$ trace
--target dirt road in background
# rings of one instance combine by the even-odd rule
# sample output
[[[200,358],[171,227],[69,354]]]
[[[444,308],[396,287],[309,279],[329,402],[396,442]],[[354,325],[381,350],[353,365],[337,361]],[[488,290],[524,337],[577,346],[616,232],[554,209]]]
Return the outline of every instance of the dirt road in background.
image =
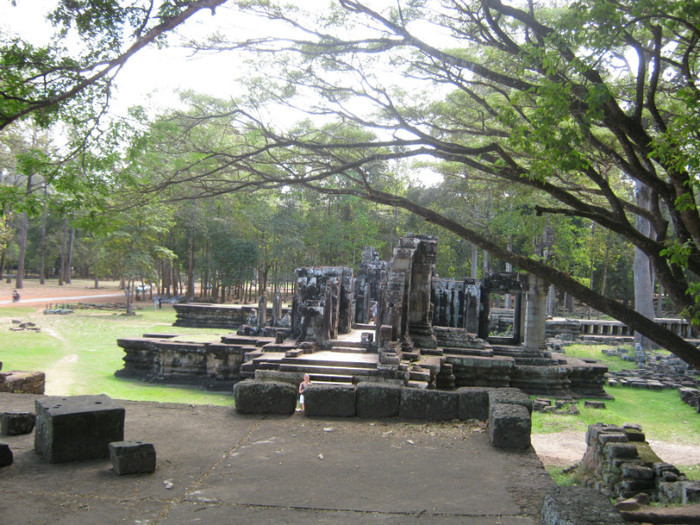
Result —
[[[41,285],[37,279],[25,279],[23,288],[18,290],[21,298],[19,303],[13,303],[11,299],[12,292],[15,288],[15,280],[8,284],[5,279],[0,284],[0,308],[15,305],[19,306],[26,305],[38,305],[42,307],[46,304],[55,303],[86,302],[103,304],[108,303],[123,303],[125,299],[123,291],[119,287],[119,282],[115,281],[100,282],[98,288],[94,288],[94,281],[88,280],[74,280],[69,284],[59,285],[56,279],[46,280],[46,284]]]

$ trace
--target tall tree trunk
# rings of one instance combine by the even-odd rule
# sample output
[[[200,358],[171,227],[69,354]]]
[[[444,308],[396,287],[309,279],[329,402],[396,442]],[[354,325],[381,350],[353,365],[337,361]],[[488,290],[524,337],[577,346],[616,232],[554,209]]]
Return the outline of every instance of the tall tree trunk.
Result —
[[[44,188],[44,196],[42,218],[41,225],[39,253],[39,276],[40,284],[45,284],[45,247],[46,227],[47,205],[47,200],[48,184],[45,183]]]
[[[23,288],[24,265],[25,261],[28,227],[28,212],[25,210],[22,215],[21,220],[19,246],[19,252],[15,287],[19,289]],[[32,176],[30,173],[27,177],[26,193],[25,194],[28,200],[31,193],[32,185]]]
[[[23,288],[23,284],[24,266],[26,250],[28,223],[28,214],[25,210],[22,215],[20,225],[19,250],[15,288],[19,289]]]
[[[64,217],[63,232],[61,248],[58,285],[61,286],[64,284],[65,266],[66,249],[66,245],[68,230],[68,221],[67,217]]]
[[[66,270],[65,282],[70,285],[72,276],[72,254],[74,242],[75,230],[74,226],[71,224],[67,253]],[[72,213],[72,218],[74,215]]]
[[[195,243],[195,229],[193,224],[190,231],[190,235],[188,251],[188,260],[187,283],[187,290],[186,297],[189,302],[194,299],[195,292],[194,279]]]
[[[474,244],[472,244],[471,257],[471,278],[477,279],[478,275],[478,247]]]
[[[635,308],[637,312],[653,321],[654,317],[652,277],[651,265],[648,257],[642,252],[635,247],[635,255],[633,267],[634,273]],[[639,182],[636,189],[637,204],[644,209],[648,210],[651,209],[651,189]],[[640,232],[646,236],[651,236],[651,226],[650,222],[638,215],[636,221],[636,227]],[[650,349],[652,345],[651,341],[637,332],[635,334],[635,344],[641,344],[643,349]]]

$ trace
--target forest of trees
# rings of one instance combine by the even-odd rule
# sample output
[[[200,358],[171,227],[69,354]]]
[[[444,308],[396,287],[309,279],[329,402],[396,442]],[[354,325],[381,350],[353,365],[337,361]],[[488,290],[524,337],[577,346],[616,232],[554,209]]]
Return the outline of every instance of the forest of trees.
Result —
[[[243,296],[254,278],[259,288],[274,288],[289,280],[298,265],[356,265],[362,246],[375,245],[386,256],[398,237],[410,231],[440,236],[437,273],[443,277],[462,277],[512,267],[542,277],[559,291],[619,320],[693,364],[700,365],[700,351],[654,322],[653,296],[666,297],[668,310],[700,322],[700,215],[697,209],[700,125],[698,70],[700,12],[696,2],[651,0],[588,0],[538,3],[534,0],[402,0],[391,2],[341,0],[315,5],[252,1],[59,0],[50,17],[57,30],[56,39],[43,49],[6,34],[0,43],[0,206],[3,267],[21,275],[78,275],[158,283],[166,292],[195,295],[194,282],[218,300]],[[224,34],[189,43],[193,50],[254,60],[258,74],[246,78],[247,89],[221,101],[205,94],[183,93],[181,107],[155,116],[136,106],[124,120],[109,116],[110,94],[122,64],[146,45],[167,45],[169,34],[201,9],[227,10],[259,18],[254,37]],[[290,124],[271,118],[281,107],[300,117]],[[61,44],[72,33],[84,40],[80,52]],[[68,144],[55,148],[51,139],[58,129]],[[434,174],[436,184],[421,184],[419,174]]]

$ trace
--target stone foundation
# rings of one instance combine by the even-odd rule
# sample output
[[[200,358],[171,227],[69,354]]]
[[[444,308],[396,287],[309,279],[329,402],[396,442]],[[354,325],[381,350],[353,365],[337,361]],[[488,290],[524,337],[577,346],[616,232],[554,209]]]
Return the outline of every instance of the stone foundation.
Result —
[[[34,372],[10,371],[8,372],[0,372],[0,392],[35,394],[43,395],[45,391],[45,376],[44,372]]]
[[[451,364],[457,387],[471,386],[492,387],[513,387],[518,388],[529,394],[538,395],[545,395],[562,398],[589,397],[610,398],[604,389],[607,367],[599,363],[586,361],[576,358],[555,354],[550,358],[541,358],[542,363],[534,364],[534,360],[504,355],[485,356],[477,355],[461,355],[449,354],[450,349],[446,349],[444,358],[447,363]],[[520,347],[513,347],[513,355],[517,355]]]
[[[179,384],[195,384],[214,389],[230,389],[233,384],[240,379],[240,368],[247,354],[259,350],[265,344],[273,342],[271,338],[262,338],[238,336],[224,336],[220,342],[207,343],[179,341],[172,338],[151,338],[147,337],[118,339],[117,343],[124,351],[124,367],[114,374],[120,377],[136,378],[145,380]]]

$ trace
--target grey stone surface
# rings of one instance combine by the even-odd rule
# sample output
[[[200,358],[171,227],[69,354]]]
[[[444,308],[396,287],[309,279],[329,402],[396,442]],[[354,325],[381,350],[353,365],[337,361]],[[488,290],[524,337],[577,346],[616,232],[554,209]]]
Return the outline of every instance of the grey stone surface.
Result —
[[[532,413],[532,403],[528,395],[516,388],[497,388],[491,390],[489,393],[489,399],[490,405],[501,404],[516,404],[524,406],[529,411],[527,412]]]
[[[108,443],[123,440],[124,430],[125,409],[106,395],[86,395],[67,397],[43,397],[35,401],[36,418],[35,443],[35,451],[50,463],[56,463],[109,457]]]
[[[354,417],[356,414],[356,390],[354,386],[348,385],[312,384],[304,390],[305,404],[305,415],[313,417]]]
[[[30,412],[6,412],[0,415],[0,427],[2,435],[8,436],[26,434],[31,433],[35,425],[35,414]]]
[[[13,462],[13,454],[8,444],[4,443],[0,443],[0,467],[10,466]]]
[[[409,419],[417,419],[438,421],[456,419],[458,414],[459,394],[455,391],[423,390],[425,389],[403,388],[401,394],[401,400],[399,410],[399,417]]]
[[[459,420],[477,419],[481,421],[487,421],[489,417],[489,392],[493,389],[478,387],[462,387],[457,390],[459,396],[458,415]]]
[[[545,496],[542,512],[542,518],[545,525],[622,525],[626,522],[606,497],[591,489],[580,487],[557,487]]]
[[[356,391],[356,408],[357,416],[363,418],[381,418],[394,417],[398,416],[402,390],[400,386],[380,383],[372,383],[368,382],[358,384]]]
[[[534,452],[505,453],[490,446],[487,435],[464,424],[365,420],[354,418],[329,420],[305,418],[298,414],[288,417],[239,414],[231,407],[126,402],[125,439],[153,442],[158,452],[158,466],[154,475],[114,476],[109,458],[53,465],[33,453],[33,435],[10,436],[7,440],[15,454],[15,463],[0,474],[0,504],[2,525],[25,525],[29,523],[100,525],[107,523],[205,523],[213,525],[236,523],[274,524],[313,523],[392,525],[408,523],[536,525],[544,494],[553,484]],[[35,396],[0,394],[0,405],[6,410],[31,410]]]
[[[290,415],[295,412],[297,400],[297,390],[293,385],[281,382],[245,380],[236,384],[233,388],[236,407],[237,411],[243,414],[267,414]]]
[[[531,444],[530,440],[531,430],[531,419],[530,415],[525,407],[519,404],[497,404],[490,406],[489,423],[489,437],[492,445],[497,448],[507,449],[522,450],[529,448]]]
[[[118,441],[109,444],[109,452],[115,474],[120,475],[151,473],[155,472],[156,468],[156,452],[153,444],[139,441]]]

